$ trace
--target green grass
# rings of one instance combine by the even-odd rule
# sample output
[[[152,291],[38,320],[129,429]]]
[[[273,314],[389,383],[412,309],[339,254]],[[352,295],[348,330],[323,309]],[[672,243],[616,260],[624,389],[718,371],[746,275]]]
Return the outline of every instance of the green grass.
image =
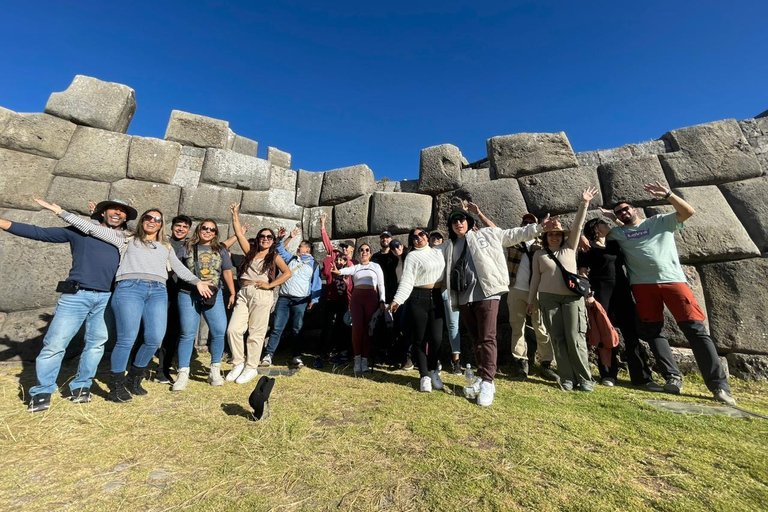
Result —
[[[276,378],[270,419],[257,423],[244,418],[252,385],[210,388],[199,371],[186,392],[172,394],[165,385],[146,383],[149,395],[119,406],[96,396],[92,404],[74,405],[56,395],[48,413],[28,415],[20,400],[19,374],[28,380],[30,367],[0,366],[0,510],[218,510],[238,504],[238,510],[392,510],[693,511],[755,511],[768,509],[768,420],[681,415],[658,411],[643,400],[662,397],[627,387],[565,393],[536,378],[524,383],[498,378],[496,401],[491,408],[483,409],[461,398],[462,377],[443,374],[447,387],[456,393],[418,394],[416,372],[377,372],[370,378],[353,378],[349,373],[304,369],[294,376]],[[768,384],[733,382],[734,393],[742,407],[768,415]],[[699,378],[690,377],[683,396],[669,399],[713,404]],[[75,373],[70,364],[61,373],[67,377]],[[105,388],[101,374],[95,385]]]

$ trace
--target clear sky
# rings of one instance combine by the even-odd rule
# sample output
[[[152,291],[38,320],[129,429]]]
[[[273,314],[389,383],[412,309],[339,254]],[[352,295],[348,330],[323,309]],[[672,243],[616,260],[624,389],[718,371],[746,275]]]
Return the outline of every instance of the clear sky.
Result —
[[[234,131],[259,142],[259,156],[265,159],[267,145],[292,153],[294,167],[317,171],[367,162],[378,178],[417,179],[420,149],[434,144],[455,143],[470,162],[486,157],[485,140],[493,136],[521,132],[566,132],[575,151],[607,148],[657,138],[670,129],[721,119],[752,117],[768,108],[768,1],[516,2],[388,2],[108,1],[75,1],[4,2],[0,10],[2,59],[0,106],[21,112],[41,112],[51,92],[64,90],[78,73],[128,85],[136,90],[138,109],[128,133],[162,138],[172,109],[178,109],[227,120]]]

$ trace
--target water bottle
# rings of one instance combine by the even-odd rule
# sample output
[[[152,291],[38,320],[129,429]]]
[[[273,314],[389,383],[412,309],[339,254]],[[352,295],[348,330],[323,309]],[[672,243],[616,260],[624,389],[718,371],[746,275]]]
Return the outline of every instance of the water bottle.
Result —
[[[464,394],[467,399],[475,399],[476,397],[475,390],[473,385],[475,378],[474,373],[472,369],[470,364],[467,364],[464,374],[465,376],[465,381]]]

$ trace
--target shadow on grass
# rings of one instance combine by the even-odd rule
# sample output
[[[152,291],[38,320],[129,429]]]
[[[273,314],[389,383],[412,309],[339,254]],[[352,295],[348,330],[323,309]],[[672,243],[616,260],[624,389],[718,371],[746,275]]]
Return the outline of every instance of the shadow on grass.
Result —
[[[222,403],[221,408],[224,413],[231,416],[235,416],[242,417],[252,422],[254,419],[252,412],[239,404],[231,403]]]

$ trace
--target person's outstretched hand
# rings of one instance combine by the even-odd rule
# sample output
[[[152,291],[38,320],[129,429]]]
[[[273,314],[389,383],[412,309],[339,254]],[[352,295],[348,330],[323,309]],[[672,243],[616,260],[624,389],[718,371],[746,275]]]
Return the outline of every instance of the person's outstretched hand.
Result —
[[[582,200],[588,203],[592,201],[592,200],[597,194],[598,193],[598,189],[594,187],[587,187],[589,188],[583,190],[581,196]]]
[[[57,215],[62,211],[62,208],[58,205],[54,203],[49,203],[43,200],[35,198],[34,201],[40,205],[43,208],[51,211]]]
[[[551,231],[555,229],[560,229],[559,220],[559,215],[552,217],[548,214],[542,219],[540,224],[544,232]]]
[[[649,183],[643,186],[644,190],[648,192],[654,196],[654,197],[663,198],[669,193],[669,189],[661,185],[659,181],[654,182],[656,183]]]

